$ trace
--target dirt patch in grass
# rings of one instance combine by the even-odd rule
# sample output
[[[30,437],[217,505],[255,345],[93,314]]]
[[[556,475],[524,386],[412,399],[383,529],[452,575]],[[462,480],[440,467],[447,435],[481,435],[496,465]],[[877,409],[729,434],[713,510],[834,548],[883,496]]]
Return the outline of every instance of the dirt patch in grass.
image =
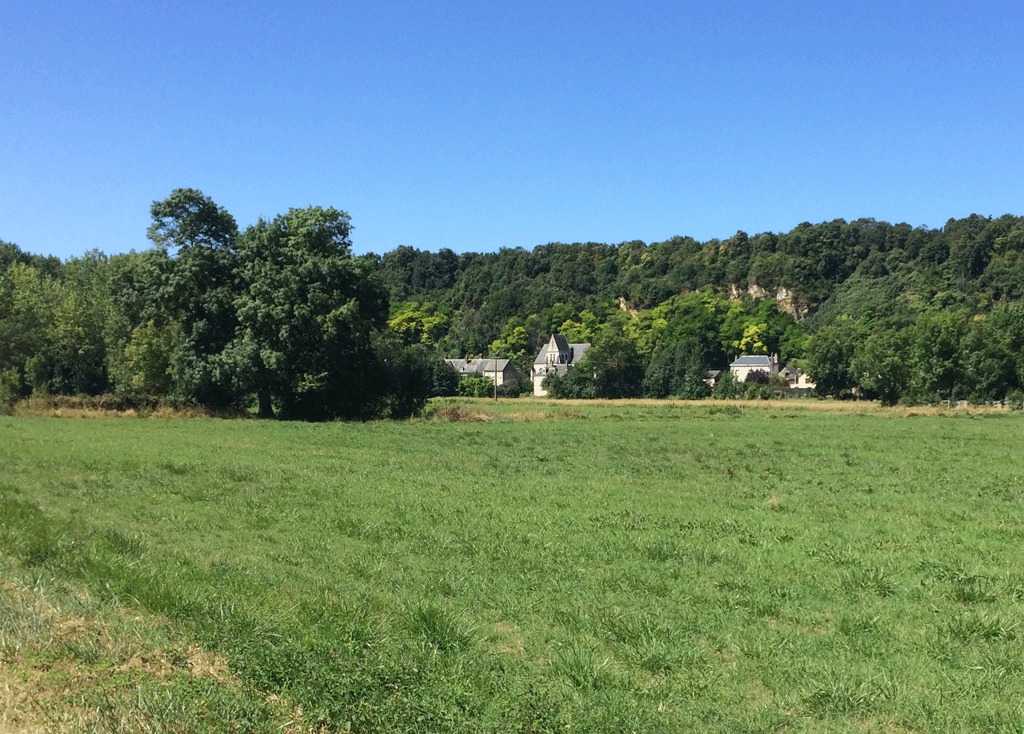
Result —
[[[468,408],[463,406],[451,405],[446,405],[436,410],[431,417],[435,420],[448,423],[466,423],[489,422],[493,419],[482,412],[473,408]]]
[[[524,651],[524,640],[513,625],[503,621],[499,621],[493,626],[494,633],[494,637],[499,652],[503,654],[521,656]]]
[[[22,671],[4,662],[0,667],[0,734],[13,734],[17,732],[25,732],[29,734],[46,731],[44,711],[41,707],[50,705],[50,699],[43,693],[47,687],[38,682],[41,675],[38,671]]]
[[[193,644],[169,642],[164,635],[148,636],[162,624],[136,616],[105,620],[62,609],[49,592],[14,581],[5,581],[0,589],[0,607],[4,613],[0,629],[0,734],[85,730],[145,730],[145,721],[131,704],[141,687],[162,687],[176,675],[213,679],[229,687],[235,687],[225,659],[210,653]]]

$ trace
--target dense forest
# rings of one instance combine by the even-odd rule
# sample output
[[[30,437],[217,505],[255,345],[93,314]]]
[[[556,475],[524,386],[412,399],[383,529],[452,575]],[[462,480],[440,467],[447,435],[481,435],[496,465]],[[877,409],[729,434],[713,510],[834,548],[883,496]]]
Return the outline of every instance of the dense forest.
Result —
[[[594,345],[584,356],[587,367],[550,380],[552,395],[575,397],[702,397],[710,392],[702,378],[739,355],[773,353],[810,374],[821,396],[842,398],[855,394],[889,403],[955,400],[1021,402],[1024,382],[1024,217],[972,215],[933,229],[866,219],[801,224],[787,233],[737,234],[723,241],[676,237],[660,242],[550,244],[488,253],[429,252],[403,246],[382,255],[352,255],[348,214],[334,209],[293,210],[240,232],[232,216],[199,191],[181,188],[153,206],[148,250],[108,256],[96,251],[64,261],[23,252],[17,245],[0,241],[0,398],[7,403],[34,392],[117,396],[126,401],[162,401],[309,419],[399,417],[417,412],[429,396],[455,393],[461,386],[442,358],[480,355],[512,358],[528,375],[533,358],[553,332]],[[716,389],[724,396],[764,394],[772,385],[737,385],[726,379]]]

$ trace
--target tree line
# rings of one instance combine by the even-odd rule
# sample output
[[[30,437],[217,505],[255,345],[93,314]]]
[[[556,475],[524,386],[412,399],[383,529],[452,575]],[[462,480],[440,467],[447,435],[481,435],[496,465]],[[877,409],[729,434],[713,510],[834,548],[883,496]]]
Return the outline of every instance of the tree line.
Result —
[[[84,394],[111,392],[131,400],[162,399],[223,410],[258,406],[258,415],[313,420],[403,417],[418,411],[430,394],[426,379],[436,358],[424,347],[402,347],[387,330],[388,298],[371,264],[351,256],[350,216],[335,208],[294,209],[239,231],[233,216],[199,191],[181,188],[152,206],[151,249],[108,257],[96,251],[62,264],[23,254],[15,244],[3,243],[4,272],[0,285],[0,381],[8,398],[38,392]]]
[[[250,405],[261,415],[314,420],[412,415],[433,395],[454,393],[459,386],[442,357],[486,356],[511,358],[527,375],[534,357],[553,332],[591,345],[584,368],[551,380],[552,395],[570,397],[701,397],[710,391],[703,378],[741,354],[775,354],[809,373],[821,395],[841,397],[857,394],[890,402],[1019,400],[1024,382],[1024,218],[970,216],[936,229],[864,219],[799,225],[788,233],[745,234],[702,243],[684,236],[657,243],[557,243],[485,253],[428,252],[402,246],[382,255],[352,255],[350,217],[334,208],[294,209],[241,231],[230,214],[199,191],[181,188],[151,207],[150,248],[117,256],[93,252],[66,261],[25,253],[12,243],[0,242],[0,395],[111,393],[132,400],[168,400],[236,411]],[[770,386],[736,386],[727,378],[718,390],[725,395],[762,392]]]
[[[565,333],[571,342],[594,342],[589,368],[570,377],[556,391],[580,397],[595,395],[699,396],[704,391],[697,377],[710,369],[724,370],[736,355],[770,352],[808,372],[822,396],[878,398],[888,403],[1020,399],[1024,383],[1024,317],[1024,218],[1010,215],[993,218],[975,214],[934,229],[867,219],[800,224],[788,233],[737,234],[727,240],[674,237],[663,242],[548,244],[531,250],[507,249],[487,254],[419,251],[405,246],[380,256],[370,255],[393,302],[391,325],[407,343],[425,343],[447,355],[494,354],[516,359],[524,368],[552,333]],[[607,365],[624,366],[615,379],[604,374]],[[724,385],[723,394],[736,394],[736,386]]]

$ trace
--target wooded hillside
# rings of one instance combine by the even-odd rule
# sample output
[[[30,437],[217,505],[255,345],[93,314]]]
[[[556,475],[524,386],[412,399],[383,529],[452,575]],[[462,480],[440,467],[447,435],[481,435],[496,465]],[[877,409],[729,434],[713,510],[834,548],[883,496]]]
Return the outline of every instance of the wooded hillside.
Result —
[[[740,354],[775,353],[809,372],[822,395],[845,395],[855,388],[887,402],[1015,398],[1024,386],[1024,218],[971,216],[934,229],[865,219],[802,224],[787,233],[737,234],[723,241],[675,237],[658,243],[550,243],[534,248],[460,254],[401,247],[381,255],[351,256],[347,214],[330,209],[297,210],[239,232],[231,216],[198,191],[183,189],[153,206],[152,248],[111,257],[95,251],[65,262],[23,252],[16,244],[0,242],[0,379],[7,400],[36,391],[154,397],[218,405],[242,405],[258,397],[264,415],[276,409],[301,418],[415,413],[426,394],[446,394],[456,389],[440,358],[484,355],[511,358],[525,371],[552,332],[593,344],[584,370],[553,394],[701,397],[707,369],[723,369]],[[374,395],[371,408],[351,396]]]

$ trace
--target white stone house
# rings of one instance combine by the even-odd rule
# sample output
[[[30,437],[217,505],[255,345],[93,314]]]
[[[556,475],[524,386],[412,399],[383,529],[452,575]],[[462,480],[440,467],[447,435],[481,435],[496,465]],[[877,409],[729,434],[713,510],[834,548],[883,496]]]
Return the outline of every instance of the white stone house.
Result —
[[[731,363],[729,367],[737,382],[742,383],[746,381],[747,377],[751,372],[758,371],[762,371],[768,374],[769,378],[773,377],[779,373],[777,355],[746,355],[738,358]]]
[[[532,377],[535,396],[546,396],[547,392],[542,388],[542,382],[547,375],[553,373],[561,375],[580,360],[583,354],[591,345],[588,343],[570,344],[565,336],[556,334],[551,336],[549,342],[543,346],[532,366]]]

